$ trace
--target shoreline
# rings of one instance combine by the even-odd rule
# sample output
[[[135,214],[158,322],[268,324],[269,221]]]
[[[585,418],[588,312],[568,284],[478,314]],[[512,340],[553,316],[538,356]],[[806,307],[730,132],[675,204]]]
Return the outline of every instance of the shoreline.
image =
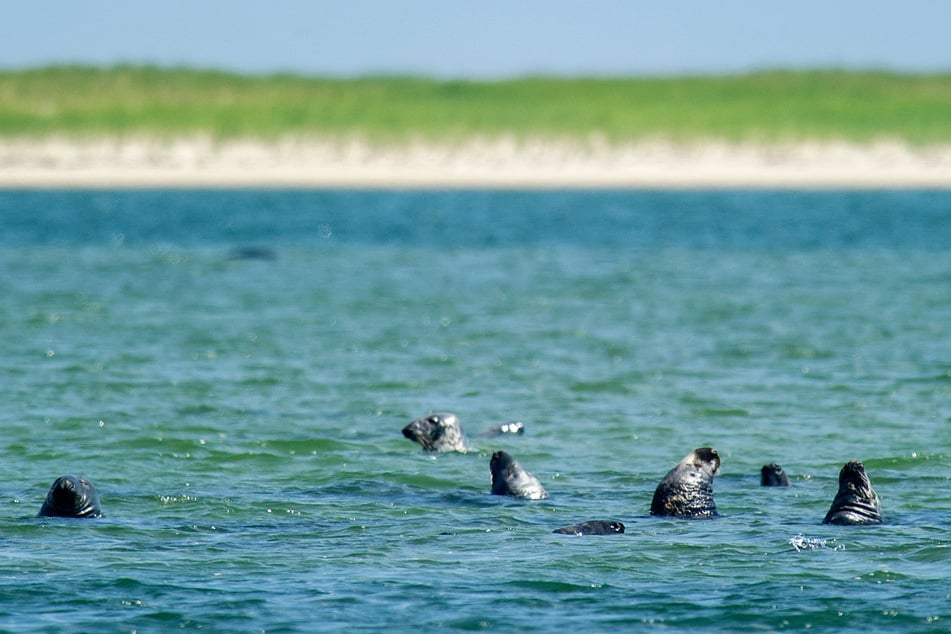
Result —
[[[894,140],[859,144],[833,141],[778,144],[735,144],[717,141],[677,144],[659,140],[617,145],[592,140],[588,142],[500,139],[463,141],[452,145],[415,141],[400,145],[375,145],[359,140],[284,139],[271,142],[248,140],[214,141],[208,138],[193,137],[164,140],[142,138],[83,140],[61,138],[0,140],[0,189],[71,188],[389,188],[709,188],[951,188],[951,145],[917,148]]]

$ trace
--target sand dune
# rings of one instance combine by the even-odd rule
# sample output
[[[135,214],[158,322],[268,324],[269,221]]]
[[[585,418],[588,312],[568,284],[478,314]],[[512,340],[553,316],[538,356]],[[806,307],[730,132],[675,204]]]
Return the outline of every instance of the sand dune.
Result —
[[[510,139],[478,140],[446,145],[419,142],[398,146],[376,146],[359,140],[339,141],[289,139],[270,143],[255,141],[216,142],[206,138],[162,140],[138,139],[80,141],[72,139],[0,140],[0,187],[282,187],[620,187],[951,187],[951,146],[916,148],[897,142],[878,142],[864,145],[835,142],[762,145],[709,142],[679,145],[661,141],[614,145],[594,140],[584,143]]]

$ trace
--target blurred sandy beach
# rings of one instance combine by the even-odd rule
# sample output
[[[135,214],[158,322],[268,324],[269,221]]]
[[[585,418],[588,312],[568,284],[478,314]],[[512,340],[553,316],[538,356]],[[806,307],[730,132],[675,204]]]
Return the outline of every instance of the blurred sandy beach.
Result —
[[[677,145],[662,141],[615,145],[594,140],[583,144],[542,140],[520,141],[513,139],[474,140],[455,144],[414,143],[376,147],[360,140],[338,141],[290,139],[276,142],[245,141],[216,142],[208,137],[161,140],[140,138],[116,140],[0,140],[0,188],[218,187],[474,187],[580,188],[759,187],[835,188],[951,187],[951,146],[916,148],[895,141],[860,144],[821,142],[766,146],[712,142]]]

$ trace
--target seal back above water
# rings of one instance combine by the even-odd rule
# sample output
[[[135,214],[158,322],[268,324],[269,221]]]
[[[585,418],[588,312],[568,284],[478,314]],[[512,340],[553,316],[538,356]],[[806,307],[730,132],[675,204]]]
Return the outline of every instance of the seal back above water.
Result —
[[[543,499],[549,496],[537,478],[523,468],[514,457],[503,451],[495,451],[490,460],[490,468],[492,484],[491,493],[497,495],[505,495],[525,499]]]
[[[714,448],[703,447],[694,450],[687,455],[664,477],[655,490],[651,505],[650,515],[696,519],[718,517],[713,497],[712,481],[720,466],[720,457]]]
[[[775,463],[770,463],[765,465],[761,469],[761,486],[771,486],[786,487],[790,486],[789,479],[781,466]]]
[[[839,478],[839,488],[830,508],[822,523],[826,524],[849,525],[877,524],[883,522],[882,518],[879,498],[873,488],[868,477],[863,464],[859,461],[850,461],[845,464],[840,471]]]
[[[102,515],[97,489],[85,478],[69,475],[63,475],[53,483],[37,516],[48,517],[92,518],[98,517]]]
[[[448,412],[438,412],[416,419],[402,429],[402,433],[405,437],[421,445],[424,450],[434,452],[443,452],[456,451],[465,453],[471,448],[456,415]]]
[[[587,535],[604,535],[623,534],[625,531],[625,526],[622,522],[610,520],[592,520],[573,525],[562,527],[554,530],[553,533],[558,534],[564,534],[580,536]]]

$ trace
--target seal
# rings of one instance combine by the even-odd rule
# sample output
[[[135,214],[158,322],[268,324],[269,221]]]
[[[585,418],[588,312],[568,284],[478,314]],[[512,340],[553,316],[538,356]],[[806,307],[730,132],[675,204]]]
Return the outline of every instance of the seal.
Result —
[[[548,498],[547,493],[537,478],[522,467],[514,457],[503,451],[496,451],[490,458],[490,468],[492,484],[491,493],[497,495],[506,495],[518,498],[534,500]]]
[[[230,250],[228,257],[229,260],[238,261],[248,261],[252,260],[271,261],[277,260],[277,255],[275,251],[267,247],[253,246],[240,246]]]
[[[720,466],[720,459],[716,450],[709,447],[702,447],[694,450],[687,455],[670,471],[665,476],[655,490],[651,505],[650,515],[695,519],[713,518],[718,516],[713,497],[712,481]]]
[[[511,421],[493,426],[480,432],[478,436],[485,437],[490,437],[508,435],[524,435],[524,424],[518,421]]]
[[[63,475],[53,483],[37,516],[47,517],[91,518],[100,517],[102,513],[97,490],[89,481],[84,478],[71,475]]]
[[[788,478],[781,466],[775,463],[770,463],[765,465],[761,469],[761,486],[789,487],[790,483]]]
[[[425,451],[436,452],[445,452],[456,451],[464,453],[471,449],[456,415],[448,412],[442,412],[432,414],[416,419],[402,429],[403,436],[421,445]]]
[[[622,522],[610,520],[592,520],[577,524],[563,527],[554,530],[553,534],[564,534],[580,536],[587,535],[604,535],[623,534],[625,531],[625,526]]]
[[[861,525],[882,523],[882,518],[879,499],[871,484],[863,464],[859,461],[850,461],[845,464],[840,471],[839,478],[839,488],[830,508],[824,519],[822,524],[851,525]]]

